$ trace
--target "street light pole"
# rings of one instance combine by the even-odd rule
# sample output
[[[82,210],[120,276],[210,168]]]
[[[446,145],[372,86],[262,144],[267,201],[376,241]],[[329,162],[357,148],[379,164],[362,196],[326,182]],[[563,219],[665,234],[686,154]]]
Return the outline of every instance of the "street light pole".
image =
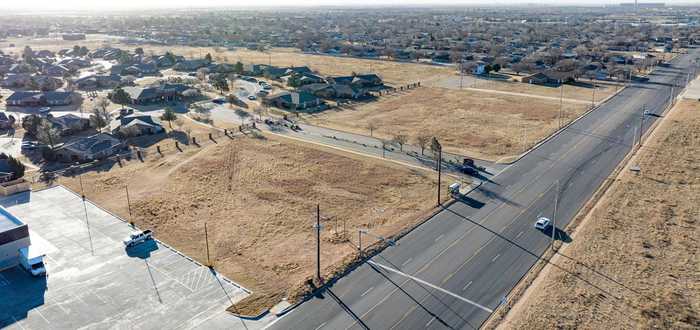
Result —
[[[125,185],[126,195],[128,207],[129,217],[129,222],[133,227],[133,219],[130,202],[130,198],[129,194],[128,185]]]
[[[642,143],[643,131],[644,117],[646,113],[645,105],[644,104],[642,109],[643,109],[640,122],[639,137],[639,144],[641,147]]]
[[[560,83],[560,100],[559,117],[559,121],[558,119],[559,125],[559,129],[561,129],[562,125],[562,120],[563,102],[563,98],[564,84],[562,83]]]
[[[440,205],[441,203],[441,169],[442,155],[442,151],[440,147],[439,151],[438,164],[438,176],[437,195],[437,205]]]
[[[316,254],[316,268],[317,278],[319,282],[319,284],[322,282],[320,266],[320,232],[321,228],[320,221],[320,204],[317,204],[317,219],[315,229],[316,227],[316,241],[317,245]]]
[[[84,189],[82,179],[82,175],[80,174],[78,175],[81,189],[82,201],[84,208],[85,220],[89,238],[91,252],[94,256],[94,249],[92,240],[91,235],[90,227],[88,217],[88,213],[86,203],[86,198],[84,193]]]
[[[212,264],[210,260],[210,254],[209,250],[208,237],[207,223],[205,220],[204,224],[205,238],[206,249],[207,257],[207,265],[210,269],[212,266]]]
[[[556,191],[554,205],[554,211],[552,219],[553,223],[552,228],[551,249],[554,250],[555,234],[557,229],[556,224],[557,209],[558,205],[559,191],[559,182],[557,179],[556,186]]]

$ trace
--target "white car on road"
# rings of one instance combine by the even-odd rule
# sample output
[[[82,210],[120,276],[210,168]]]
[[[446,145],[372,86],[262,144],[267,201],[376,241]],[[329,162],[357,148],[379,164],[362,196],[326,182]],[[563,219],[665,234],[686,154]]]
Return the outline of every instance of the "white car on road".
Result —
[[[552,223],[550,219],[545,217],[539,217],[535,223],[534,226],[536,229],[542,230],[546,230],[552,226]]]
[[[153,232],[150,230],[144,230],[146,231],[132,233],[131,235],[126,238],[123,242],[126,247],[130,247],[139,244],[148,240],[153,239]]]

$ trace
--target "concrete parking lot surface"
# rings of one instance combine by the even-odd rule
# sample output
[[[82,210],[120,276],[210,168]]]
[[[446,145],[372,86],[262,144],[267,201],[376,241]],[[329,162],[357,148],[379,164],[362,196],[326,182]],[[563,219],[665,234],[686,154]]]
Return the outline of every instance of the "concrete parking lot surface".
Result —
[[[248,295],[249,291],[155,239],[126,250],[121,241],[133,230],[127,223],[88,202],[85,209],[79,196],[63,187],[59,186],[40,191],[6,197],[0,203],[29,225],[32,244],[40,244],[47,254],[46,263],[48,277],[33,277],[21,268],[17,267],[0,272],[0,328],[34,329],[121,328],[156,329],[203,328],[210,329],[261,328],[269,319],[248,322],[234,317],[225,311],[226,307]],[[85,219],[86,208],[89,222],[89,234]]]

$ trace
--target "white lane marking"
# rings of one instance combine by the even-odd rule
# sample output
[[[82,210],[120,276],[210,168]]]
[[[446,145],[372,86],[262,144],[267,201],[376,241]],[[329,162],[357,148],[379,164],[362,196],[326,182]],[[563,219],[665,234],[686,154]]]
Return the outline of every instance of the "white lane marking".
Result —
[[[443,238],[444,236],[444,234],[442,234],[436,238],[435,241],[436,242]]]
[[[430,324],[437,318],[433,317],[425,324],[425,326],[426,328],[430,326]]]
[[[363,297],[373,289],[375,287],[371,287],[369,288],[364,292],[360,295]]]
[[[465,290],[473,283],[473,281],[469,281],[463,288],[462,290],[464,291]]]
[[[523,235],[524,233],[524,231],[521,231],[516,237],[516,239]]]
[[[500,254],[496,255],[492,260],[492,262],[494,262],[499,258]]]
[[[403,266],[405,266],[407,264],[411,261],[412,261],[412,257],[410,257],[410,258],[403,262],[402,265]]]
[[[316,330],[317,330],[321,328],[326,325],[327,322],[324,322],[315,328],[313,329]]]
[[[454,297],[460,300],[475,306],[489,313],[493,313],[493,310],[486,307],[473,301],[463,297],[444,289],[425,281],[392,268],[375,262],[370,260],[366,262],[368,263],[384,269],[398,274],[408,278],[442,292]]]

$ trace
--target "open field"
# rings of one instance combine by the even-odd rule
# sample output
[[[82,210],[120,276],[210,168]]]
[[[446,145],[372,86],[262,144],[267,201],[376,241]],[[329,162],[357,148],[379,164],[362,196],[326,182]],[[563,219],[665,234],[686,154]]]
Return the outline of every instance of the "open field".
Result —
[[[699,217],[700,191],[700,178],[698,174],[700,158],[700,102],[683,100],[664,120],[630,164],[638,164],[642,170],[638,175],[626,169],[579,227],[570,245],[565,246],[552,261],[568,271],[547,266],[508,316],[502,328],[540,328],[687,329],[700,327],[700,253],[697,239],[700,235]]]
[[[559,102],[552,100],[533,98],[525,100],[520,96],[426,87],[381,97],[377,101],[338,108],[305,117],[310,123],[352,132],[369,135],[368,125],[372,123],[377,127],[374,131],[375,136],[386,139],[391,139],[395,133],[408,135],[410,144],[416,144],[415,137],[424,134],[438,137],[446,151],[469,155],[484,159],[495,160],[520,153],[556,130],[558,126]],[[572,120],[588,109],[588,105],[576,103],[564,103],[563,116],[566,121]]]
[[[594,92],[592,82],[585,79],[580,79],[580,81],[574,84],[563,84],[563,92],[561,87],[555,87],[524,83],[518,82],[525,76],[499,74],[500,77],[511,77],[506,79],[489,79],[467,75],[461,78],[457,72],[452,73],[454,74],[434,78],[425,84],[426,86],[447,88],[452,89],[460,89],[460,79],[462,88],[470,88],[484,90],[491,90],[510,93],[516,93],[553,98],[557,99],[562,98],[566,101],[600,102],[620,89],[622,85],[612,82],[605,82],[595,81],[595,91]],[[514,79],[518,81],[510,81]]]
[[[415,223],[434,206],[434,180],[430,174],[371,159],[279,138],[259,139],[240,137],[233,140],[225,139],[201,148],[189,147],[180,153],[168,153],[164,158],[156,155],[147,157],[145,162],[133,161],[126,167],[115,166],[108,171],[93,171],[82,176],[86,196],[107,209],[133,221],[142,228],[152,228],[160,239],[202,262],[207,262],[204,226],[208,228],[211,261],[221,273],[251,289],[262,305],[269,307],[283,297],[294,295],[294,289],[314,273],[315,243],[312,225],[315,221],[316,203],[320,203],[324,225],[322,236],[322,271],[327,274],[334,271],[342,260],[354,254],[358,228],[367,228],[375,234],[389,236]],[[60,178],[60,182],[75,190],[81,191],[78,178]],[[333,233],[341,233],[345,225],[349,241]],[[127,203],[125,186],[129,189],[131,208]]]
[[[91,50],[109,44],[113,45],[119,41],[119,37],[113,37],[105,35],[95,34],[86,35],[86,40],[67,41],[62,39],[61,36],[54,36],[42,38],[10,38],[0,41],[0,49],[6,54],[21,54],[25,46],[29,46],[36,51],[45,49],[56,52],[62,49],[71,48],[76,45],[80,46],[84,46]],[[10,46],[14,44],[14,48]]]

